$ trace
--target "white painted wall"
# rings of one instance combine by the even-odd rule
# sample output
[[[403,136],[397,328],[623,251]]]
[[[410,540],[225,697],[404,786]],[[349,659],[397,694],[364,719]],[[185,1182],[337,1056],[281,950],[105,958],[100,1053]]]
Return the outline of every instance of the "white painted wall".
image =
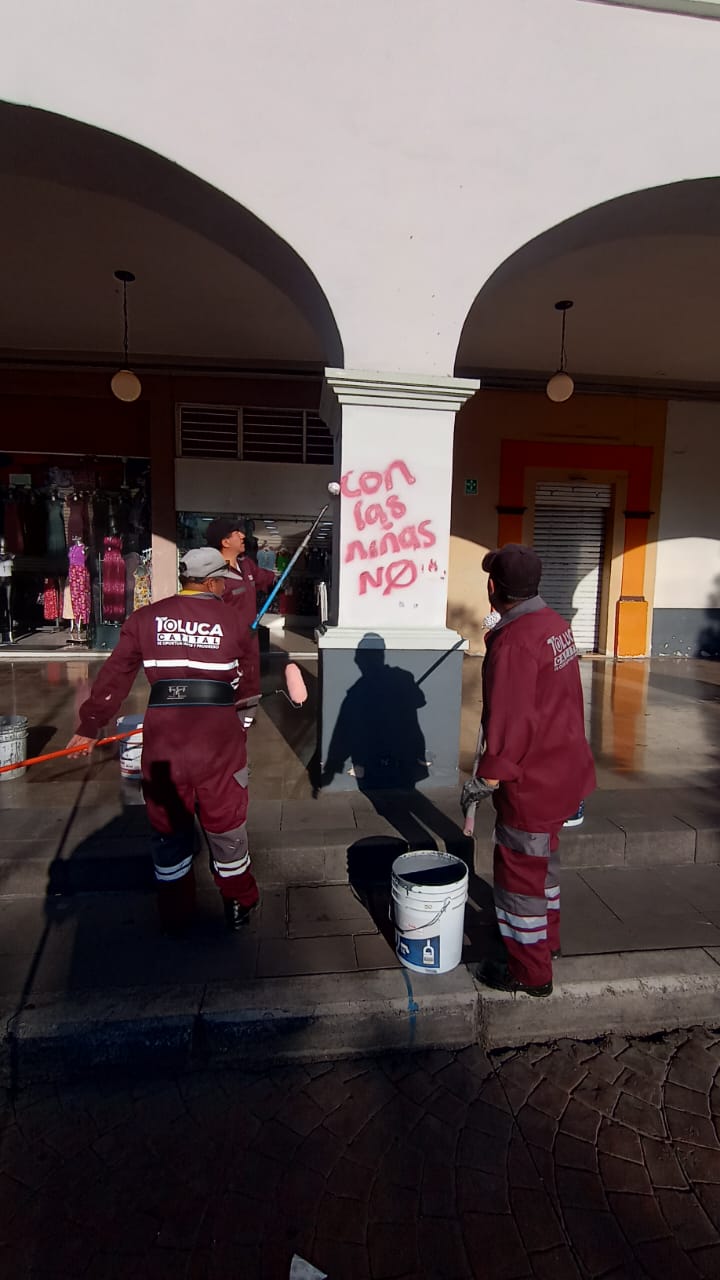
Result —
[[[128,0],[120,7],[84,0],[39,0],[13,9],[0,46],[0,97],[76,118],[141,143],[198,175],[255,212],[302,255],[327,293],[344,341],[347,368],[451,373],[461,327],[475,295],[494,269],[528,240],[583,209],[636,189],[718,173],[717,121],[720,116],[720,23],[571,0],[406,0],[301,0]]]
[[[333,467],[308,464],[289,464],[191,459],[176,459],[176,510],[181,511],[239,514],[265,514],[279,516],[316,515],[325,503],[333,502],[326,487],[333,477]]]
[[[720,404],[705,404],[677,401],[669,403],[663,481],[658,538],[656,582],[654,604],[656,608],[704,609],[711,604],[715,606],[720,588]]]

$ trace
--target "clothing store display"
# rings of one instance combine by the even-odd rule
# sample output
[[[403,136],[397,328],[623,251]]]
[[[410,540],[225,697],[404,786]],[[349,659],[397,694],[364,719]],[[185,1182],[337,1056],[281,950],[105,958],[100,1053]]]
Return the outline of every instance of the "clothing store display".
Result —
[[[4,635],[8,635],[12,640],[12,605],[11,601],[12,591],[13,556],[6,554],[0,554],[0,632]]]
[[[22,504],[21,509],[21,516],[24,527],[24,550],[26,554],[34,556],[42,555],[46,549],[47,539],[47,507],[45,499],[33,493],[29,493]]]
[[[135,570],[141,566],[141,553],[148,554],[151,537],[148,462],[137,458],[23,455],[4,454],[0,459],[0,550],[15,556],[12,587],[13,643],[53,624],[58,632],[70,626],[69,642],[112,648],[117,641],[118,625],[134,608],[136,587]],[[139,597],[144,604],[150,600],[149,565],[144,565]],[[1,627],[0,644],[8,642],[8,626]],[[3,591],[0,595],[0,620],[3,615]]]
[[[104,538],[104,553],[102,559],[102,616],[104,622],[122,622],[125,617],[126,585],[125,574],[125,563],[122,556],[122,539],[116,535]]]
[[[102,546],[105,538],[109,533],[109,498],[105,495],[98,495],[94,497],[93,508],[93,519],[92,526],[96,546]]]
[[[133,607],[136,610],[151,602],[151,561],[149,553],[145,554],[136,570],[134,575],[135,581]]]
[[[19,507],[17,500],[10,499],[5,502],[4,511],[4,521],[3,534],[7,551],[16,554],[22,553],[24,549],[24,540]]]
[[[61,596],[59,584],[57,579],[46,578],[44,582],[43,595],[43,615],[46,621],[57,621],[61,615]]]
[[[82,623],[87,626],[90,619],[90,577],[86,562],[86,549],[82,544],[76,543],[69,550],[69,585],[73,616],[75,622]]]
[[[125,618],[133,612],[134,608],[135,573],[140,564],[140,556],[136,551],[131,551],[124,555],[125,575]]]
[[[47,522],[47,551],[51,556],[64,554],[67,548],[65,527],[63,517],[63,506],[55,496],[49,503]]]
[[[257,557],[258,567],[272,571],[276,570],[276,554],[268,547],[261,547],[258,552]]]
[[[70,539],[76,537],[81,539],[85,542],[89,537],[87,501],[74,494],[69,501],[69,515],[68,532]]]

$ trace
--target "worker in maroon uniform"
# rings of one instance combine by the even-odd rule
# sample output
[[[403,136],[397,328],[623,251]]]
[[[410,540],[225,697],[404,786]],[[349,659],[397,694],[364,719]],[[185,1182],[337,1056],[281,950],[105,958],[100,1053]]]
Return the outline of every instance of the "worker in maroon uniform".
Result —
[[[204,548],[186,552],[180,563],[181,593],[138,609],[123,623],[117,646],[105,664],[80,712],[78,729],[68,746],[83,746],[89,753],[105,725],[114,719],[142,665],[151,687],[148,707],[144,717],[142,763],[143,789],[153,836],[153,853],[161,922],[168,932],[182,931],[192,916],[195,900],[193,861],[196,813],[206,833],[215,881],[222,896],[228,926],[235,931],[245,923],[260,896],[251,871],[246,826],[248,806],[246,734],[236,714],[237,687],[250,649],[250,634],[237,612],[227,608],[221,599],[229,571],[220,552]]]
[[[276,576],[272,571],[259,567],[245,552],[246,537],[236,517],[218,517],[209,524],[206,535],[207,544],[222,553],[230,571],[225,583],[224,602],[231,605],[247,630],[250,640],[239,689],[238,709],[245,727],[249,728],[253,722],[260,697],[260,668],[259,641],[256,631],[250,631],[258,610],[257,591],[269,592],[275,584]]]
[[[482,744],[474,777],[463,787],[463,810],[491,794],[496,812],[494,860],[494,897],[498,926],[506,944],[507,966],[485,964],[478,975],[483,982],[497,989],[544,997],[552,993],[552,960],[560,954],[560,889],[557,876],[558,835],[564,822],[595,787],[594,762],[586,739],[578,655],[569,623],[547,606],[538,593],[543,565],[533,548],[511,543],[484,556],[483,569],[489,574],[488,593],[492,606],[502,616],[487,636],[483,675]]]

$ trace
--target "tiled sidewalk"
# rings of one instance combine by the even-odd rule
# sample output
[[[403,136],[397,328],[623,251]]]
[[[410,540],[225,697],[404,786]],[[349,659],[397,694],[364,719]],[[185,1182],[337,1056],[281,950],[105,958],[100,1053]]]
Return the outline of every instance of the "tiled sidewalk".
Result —
[[[476,1048],[252,1071],[219,1071],[155,1077],[99,1072],[87,1083],[35,1087],[0,1101],[1,1274],[14,1280],[286,1280],[296,1253],[335,1280],[665,1280],[717,1280],[720,1272],[720,1051],[717,1034],[698,1029],[640,1041],[613,1036],[594,1043],[566,1040],[488,1056]]]
[[[196,923],[190,937],[177,943],[158,934],[153,893],[123,891],[61,895],[16,894],[3,896],[3,930],[0,942],[0,993],[12,996],[26,989],[31,974],[31,992],[48,992],[339,973],[396,967],[386,887],[338,885],[265,886],[260,913],[240,936],[226,934],[219,899],[200,865],[201,889]],[[698,948],[720,963],[720,867],[690,867],[649,870],[614,869],[563,873],[563,951],[567,957],[627,952]],[[473,877],[466,911],[463,961],[472,962],[494,953],[499,946],[488,880]],[[562,979],[562,959],[555,970]]]

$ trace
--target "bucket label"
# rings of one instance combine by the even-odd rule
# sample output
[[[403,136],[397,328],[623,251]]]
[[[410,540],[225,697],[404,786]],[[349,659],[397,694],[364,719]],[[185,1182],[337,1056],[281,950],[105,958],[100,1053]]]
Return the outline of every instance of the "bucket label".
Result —
[[[400,959],[419,968],[434,969],[438,968],[440,964],[440,936],[414,938],[410,938],[398,932],[396,936],[396,951]]]

